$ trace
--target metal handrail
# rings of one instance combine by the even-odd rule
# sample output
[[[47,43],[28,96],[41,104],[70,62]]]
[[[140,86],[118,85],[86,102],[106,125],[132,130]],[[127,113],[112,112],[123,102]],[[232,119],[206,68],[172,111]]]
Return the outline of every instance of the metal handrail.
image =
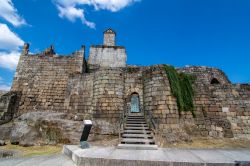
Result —
[[[127,115],[127,109],[125,109],[125,112],[124,110],[120,117],[119,128],[119,136],[118,141],[120,144],[121,140],[121,134],[123,133],[124,125],[125,121],[126,123]]]
[[[150,110],[146,110],[148,111],[145,111],[146,114],[146,118],[150,126],[150,128],[156,130],[158,127],[158,123],[157,118],[155,118]]]
[[[150,110],[147,110],[146,113],[147,118],[146,116],[147,121],[149,124],[150,129],[152,130],[155,136],[155,139],[156,143],[157,143],[160,132],[159,131],[159,123],[157,118],[155,118]]]

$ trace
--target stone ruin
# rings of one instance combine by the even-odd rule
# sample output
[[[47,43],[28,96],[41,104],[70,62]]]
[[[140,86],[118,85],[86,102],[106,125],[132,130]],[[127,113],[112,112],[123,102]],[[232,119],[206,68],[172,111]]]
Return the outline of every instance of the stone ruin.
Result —
[[[184,141],[188,140],[188,136],[199,136],[221,138],[250,138],[250,84],[232,84],[221,70],[209,67],[195,66],[177,68],[178,72],[192,73],[197,78],[193,86],[195,90],[195,97],[194,102],[196,115],[195,119],[190,112],[183,112],[179,115],[176,98],[172,95],[168,78],[162,65],[146,66],[131,66],[126,64],[127,54],[124,46],[116,46],[115,41],[116,33],[111,29],[104,31],[104,43],[100,45],[91,45],[88,59],[86,59],[84,46],[79,50],[68,56],[56,55],[53,45],[40,54],[33,55],[29,54],[29,45],[25,44],[17,67],[11,90],[0,97],[0,139],[10,139],[12,143],[27,145],[39,142],[56,143],[72,143],[79,142],[82,128],[82,120],[90,118],[94,122],[92,134],[112,134],[117,135],[119,131],[119,126],[122,116],[130,113],[131,99],[135,93],[138,98],[139,114],[145,116],[148,122],[154,121],[154,126],[161,139],[169,142]]]

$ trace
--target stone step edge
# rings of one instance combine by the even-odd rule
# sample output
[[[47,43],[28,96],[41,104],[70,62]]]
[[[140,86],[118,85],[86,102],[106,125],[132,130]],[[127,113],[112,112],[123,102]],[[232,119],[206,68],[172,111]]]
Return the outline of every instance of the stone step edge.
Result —
[[[128,130],[132,129],[145,130],[149,130],[149,128],[147,127],[135,127],[127,126],[129,127],[125,127],[125,131],[127,129]]]
[[[154,139],[150,139],[138,138],[139,139],[135,138],[123,138],[122,137],[121,142],[132,143],[132,142],[141,143],[155,143],[155,140]]]
[[[143,138],[153,138],[153,135],[151,134],[122,134],[122,137],[130,137]]]
[[[151,133],[149,134],[153,133],[149,130],[123,130],[122,133]]]
[[[145,144],[147,145],[143,144],[145,145],[135,144],[118,144],[117,148],[120,149],[126,149],[141,150],[157,150],[158,148],[158,146],[156,145],[149,145]]]

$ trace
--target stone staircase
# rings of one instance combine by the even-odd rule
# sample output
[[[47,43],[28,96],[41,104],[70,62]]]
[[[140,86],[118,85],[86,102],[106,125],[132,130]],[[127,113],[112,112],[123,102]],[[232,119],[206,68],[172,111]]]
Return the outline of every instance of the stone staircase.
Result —
[[[134,149],[151,150],[155,150],[159,147],[156,144],[153,133],[152,132],[149,128],[149,127],[145,120],[144,116],[136,115],[129,115],[124,125],[124,128],[121,134],[121,141],[119,145],[118,146],[119,149]]]

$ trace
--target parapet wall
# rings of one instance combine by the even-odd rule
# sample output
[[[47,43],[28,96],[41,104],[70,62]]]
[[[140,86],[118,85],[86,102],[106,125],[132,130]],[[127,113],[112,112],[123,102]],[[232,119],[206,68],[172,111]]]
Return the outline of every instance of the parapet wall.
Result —
[[[192,67],[177,68],[178,71],[187,73],[192,74],[196,76],[196,82],[202,84],[208,85],[211,84],[212,79],[214,78],[218,80],[220,84],[225,85],[231,84],[231,83],[224,72],[218,69],[210,67],[198,66],[190,66]]]
[[[21,55],[16,71],[12,86],[11,91],[21,91],[22,95],[21,100],[19,106],[19,113],[29,112],[39,110],[39,111],[46,110],[51,110],[61,112],[65,111],[64,104],[65,97],[68,80],[70,75],[78,73],[82,73],[85,69],[84,51],[82,50],[75,53],[71,56],[41,55]]]

